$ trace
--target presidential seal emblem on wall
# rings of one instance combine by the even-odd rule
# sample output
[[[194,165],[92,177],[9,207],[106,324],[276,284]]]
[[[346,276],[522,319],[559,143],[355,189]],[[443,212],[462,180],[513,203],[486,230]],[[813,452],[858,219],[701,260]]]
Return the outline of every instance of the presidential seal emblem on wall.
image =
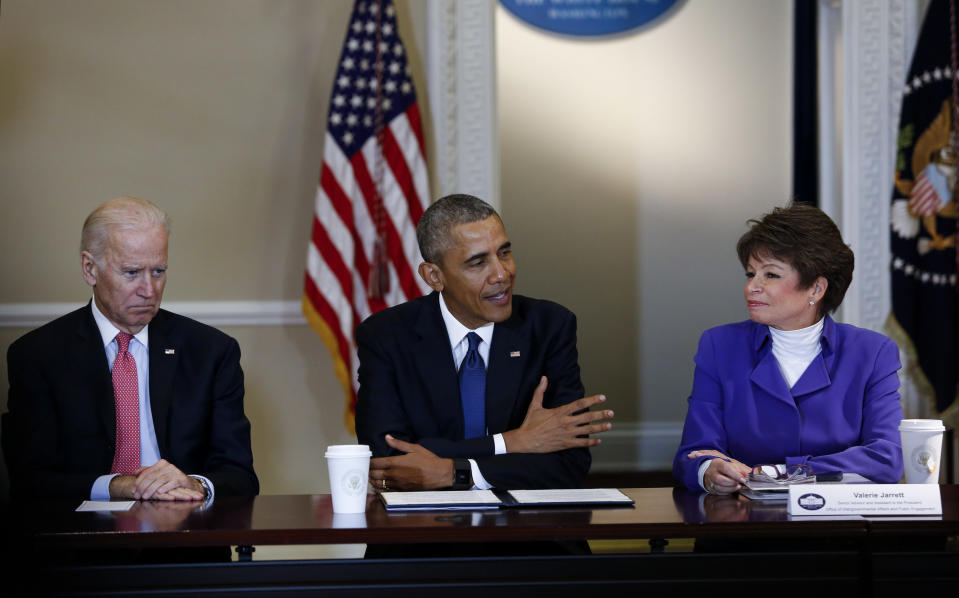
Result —
[[[615,35],[641,30],[662,22],[667,15],[677,10],[681,3],[676,0],[500,0],[501,5],[518,19],[547,32],[578,37],[591,37]]]

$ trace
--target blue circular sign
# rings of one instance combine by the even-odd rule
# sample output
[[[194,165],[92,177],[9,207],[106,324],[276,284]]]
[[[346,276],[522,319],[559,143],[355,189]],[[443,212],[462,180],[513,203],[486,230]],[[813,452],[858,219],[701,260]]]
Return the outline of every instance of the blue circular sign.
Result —
[[[660,17],[676,4],[678,0],[500,0],[501,4],[518,18],[536,27],[556,33],[579,36],[601,36],[624,32],[644,25]]]
[[[800,507],[806,510],[818,510],[824,507],[826,502],[824,498],[821,495],[813,493],[807,493],[800,496],[798,500],[798,503]]]

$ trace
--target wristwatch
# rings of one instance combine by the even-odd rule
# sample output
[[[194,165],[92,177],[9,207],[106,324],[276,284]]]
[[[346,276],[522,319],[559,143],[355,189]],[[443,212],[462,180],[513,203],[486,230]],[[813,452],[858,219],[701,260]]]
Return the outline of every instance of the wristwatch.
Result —
[[[204,492],[204,500],[210,497],[212,493],[212,490],[208,482],[204,477],[196,476],[190,476],[199,483],[202,488]]]
[[[471,467],[468,459],[460,458],[453,458],[454,472],[454,476],[453,483],[451,487],[452,490],[467,490],[473,487]]]

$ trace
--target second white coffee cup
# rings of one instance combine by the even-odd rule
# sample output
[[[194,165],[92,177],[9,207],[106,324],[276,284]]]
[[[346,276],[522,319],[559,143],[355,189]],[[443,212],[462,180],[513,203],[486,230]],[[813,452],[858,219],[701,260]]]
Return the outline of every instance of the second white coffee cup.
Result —
[[[325,454],[328,466],[333,508],[334,513],[365,513],[370,459],[372,454],[368,445],[330,445]]]
[[[937,484],[939,477],[939,469],[942,439],[945,428],[941,420],[929,419],[904,419],[900,422],[899,429],[901,438],[905,473],[905,479],[907,483]]]

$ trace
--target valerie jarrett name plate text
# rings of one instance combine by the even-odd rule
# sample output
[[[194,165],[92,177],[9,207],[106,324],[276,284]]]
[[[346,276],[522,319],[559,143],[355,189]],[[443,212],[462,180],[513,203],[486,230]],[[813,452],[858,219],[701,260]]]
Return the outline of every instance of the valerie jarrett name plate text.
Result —
[[[802,484],[789,487],[788,513],[792,516],[868,515],[942,515],[942,508],[939,486],[934,484]]]

